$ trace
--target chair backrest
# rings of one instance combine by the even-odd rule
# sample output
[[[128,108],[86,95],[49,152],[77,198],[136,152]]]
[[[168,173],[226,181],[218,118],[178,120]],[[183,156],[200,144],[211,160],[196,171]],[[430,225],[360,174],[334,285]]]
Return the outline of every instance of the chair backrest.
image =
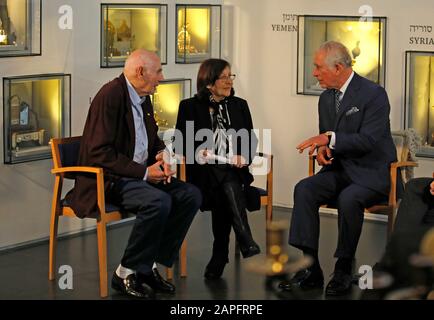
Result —
[[[397,158],[398,162],[411,161],[417,162],[416,153],[421,144],[421,140],[420,137],[414,129],[410,128],[402,131],[392,131],[392,137],[396,148],[397,154]],[[414,177],[414,171],[413,167],[405,167],[401,172],[404,183],[405,183]]]
[[[53,160],[54,168],[59,168],[63,167],[76,166],[78,159],[80,146],[81,136],[76,137],[62,138],[55,138],[51,139],[51,147]]]

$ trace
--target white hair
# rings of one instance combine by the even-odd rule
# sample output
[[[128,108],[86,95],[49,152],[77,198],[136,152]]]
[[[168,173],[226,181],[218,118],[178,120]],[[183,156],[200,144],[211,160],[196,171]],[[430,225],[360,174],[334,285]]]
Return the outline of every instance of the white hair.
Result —
[[[341,64],[347,68],[352,66],[352,59],[350,54],[348,48],[343,45],[342,43],[334,41],[329,41],[324,43],[320,46],[319,51],[324,51],[326,54],[325,62],[329,67],[333,67],[337,64]]]

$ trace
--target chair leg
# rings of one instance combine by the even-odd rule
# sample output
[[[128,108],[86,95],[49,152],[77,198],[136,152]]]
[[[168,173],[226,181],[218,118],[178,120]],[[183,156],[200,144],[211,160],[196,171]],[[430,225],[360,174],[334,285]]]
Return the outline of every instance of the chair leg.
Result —
[[[48,277],[50,281],[55,279],[55,259],[57,244],[58,222],[59,216],[55,213],[55,207],[52,211],[50,222],[49,249],[49,273]]]
[[[268,201],[267,205],[266,206],[266,220],[267,222],[272,221],[273,215],[272,217],[272,212],[273,208],[272,205],[272,201]]]
[[[394,215],[394,210],[393,207],[390,211],[389,215],[388,213],[387,231],[387,240],[390,240],[391,235],[393,231],[394,223],[395,213]]]
[[[166,268],[166,279],[168,280],[172,280],[173,278],[173,268]]]
[[[106,223],[103,221],[97,221],[97,228],[98,250],[99,267],[100,283],[100,296],[104,298],[108,296],[108,292],[107,269],[107,250],[106,227]]]
[[[181,263],[180,269],[181,277],[187,277],[187,240],[184,239],[184,240],[181,247],[180,260],[180,265]]]

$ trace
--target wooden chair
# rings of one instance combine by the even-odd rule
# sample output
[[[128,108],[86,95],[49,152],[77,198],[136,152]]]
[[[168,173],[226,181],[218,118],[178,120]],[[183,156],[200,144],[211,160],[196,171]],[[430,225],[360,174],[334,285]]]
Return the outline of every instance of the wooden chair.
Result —
[[[266,207],[266,214],[265,218],[267,223],[272,221],[273,189],[273,155],[265,154],[260,152],[255,155],[262,158],[266,161],[267,168],[267,172],[266,185],[265,189],[260,188],[256,187],[260,194],[261,207],[263,205],[267,206]]]
[[[88,167],[76,166],[80,147],[81,136],[75,137],[50,139],[53,162],[53,168],[51,171],[55,176],[55,180],[53,193],[50,226],[49,253],[49,280],[55,280],[55,258],[58,228],[58,220],[60,216],[76,218],[76,216],[74,212],[65,201],[61,199],[63,183],[64,179],[74,179],[74,173],[86,173],[95,174],[97,183],[97,202],[99,210],[99,215],[96,219],[97,231],[98,253],[100,285],[100,297],[107,297],[108,293],[107,270],[107,243],[106,226],[109,222],[121,220],[123,215],[119,207],[105,202],[103,169],[96,167]],[[185,240],[180,250],[181,270],[181,276],[186,276],[186,244]],[[182,164],[180,179],[185,179],[185,166]],[[166,273],[173,275],[171,269]]]
[[[413,168],[418,166],[417,162],[413,161],[409,161],[409,159],[415,159],[414,155],[415,151],[410,146],[410,141],[415,132],[405,130],[407,131],[392,132],[392,136],[396,147],[398,161],[391,163],[390,168],[391,187],[389,193],[388,202],[376,205],[365,209],[365,213],[386,215],[388,216],[387,237],[389,238],[393,230],[394,222],[398,205],[397,196],[397,186],[399,167],[400,169],[404,184],[405,183],[412,178],[412,172],[408,168]],[[316,154],[309,157],[309,166],[308,173],[311,177],[315,172]]]

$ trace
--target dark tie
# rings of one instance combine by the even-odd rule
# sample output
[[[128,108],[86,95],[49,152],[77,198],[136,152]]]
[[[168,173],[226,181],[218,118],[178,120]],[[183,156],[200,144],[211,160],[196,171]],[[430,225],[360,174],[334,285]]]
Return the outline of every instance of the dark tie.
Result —
[[[340,104],[341,103],[340,98],[341,92],[342,91],[334,89],[336,90],[334,90],[335,98],[335,103],[336,115],[339,112]]]

